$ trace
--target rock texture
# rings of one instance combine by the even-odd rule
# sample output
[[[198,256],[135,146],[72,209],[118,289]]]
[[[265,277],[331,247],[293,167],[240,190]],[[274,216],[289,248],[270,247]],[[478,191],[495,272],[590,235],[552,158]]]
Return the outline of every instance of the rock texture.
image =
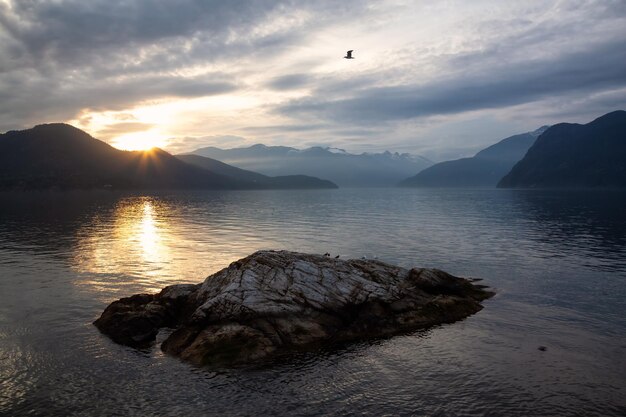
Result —
[[[482,286],[435,269],[406,269],[374,260],[343,260],[322,256],[283,251],[259,251],[208,277],[202,284],[169,286],[156,295],[140,294],[113,302],[93,324],[117,343],[140,347],[153,342],[160,328],[168,327],[177,329],[161,344],[165,352],[199,365],[218,365],[242,363],[257,360],[282,350],[320,343],[341,342],[384,336],[459,320],[479,311],[481,301],[494,295]]]

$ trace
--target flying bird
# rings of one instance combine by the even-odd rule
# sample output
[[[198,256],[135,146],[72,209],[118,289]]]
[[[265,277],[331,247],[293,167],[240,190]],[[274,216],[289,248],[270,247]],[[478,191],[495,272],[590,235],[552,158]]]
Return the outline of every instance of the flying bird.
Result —
[[[355,59],[352,55],[353,50],[349,50],[348,52],[347,50],[346,56],[345,56],[342,58],[349,59]]]

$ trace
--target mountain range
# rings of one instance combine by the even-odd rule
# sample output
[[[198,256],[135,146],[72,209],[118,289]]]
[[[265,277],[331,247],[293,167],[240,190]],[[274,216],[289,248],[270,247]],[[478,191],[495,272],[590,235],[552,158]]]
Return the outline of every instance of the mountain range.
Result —
[[[472,157],[438,163],[421,171],[415,175],[400,182],[400,186],[416,187],[495,187],[500,179],[511,170],[515,163],[522,159],[528,150],[539,136],[549,127],[544,126],[534,131],[516,135],[506,138],[482,150]]]
[[[468,158],[434,164],[424,158],[390,152],[354,155],[339,149],[315,147],[302,150],[288,147],[258,145],[236,149],[203,148],[188,154],[175,156],[157,148],[147,151],[121,151],[70,125],[59,123],[39,125],[30,129],[0,134],[0,189],[93,188],[137,189],[173,188],[246,189],[336,188],[335,182],[347,186],[386,186],[396,184],[407,171],[414,175],[399,183],[404,186],[425,187],[446,187],[485,186],[537,188],[562,187],[626,187],[626,111],[619,110],[602,116],[587,124],[562,123],[504,139]],[[334,181],[318,179],[317,175]]]
[[[525,155],[498,184],[498,187],[551,188],[556,187],[626,187],[626,111],[618,110],[604,115],[585,125],[566,123],[557,124],[546,130],[535,142]]]
[[[263,176],[263,181],[255,181],[243,175],[230,175],[223,166],[219,173],[185,162],[158,148],[147,151],[121,151],[68,124],[56,123],[35,126],[31,129],[0,134],[0,189],[91,188],[139,189],[168,188],[245,189],[274,188],[336,188],[335,184],[328,181],[307,177],[298,177],[273,179]]]
[[[332,182],[305,175],[294,175],[278,176],[272,177],[232,166],[211,158],[201,156],[199,155],[189,154],[187,155],[176,155],[178,159],[186,163],[221,175],[256,184],[265,189],[280,189],[303,188],[337,188]]]
[[[340,186],[353,187],[376,186],[394,186],[399,181],[432,165],[432,162],[424,157],[390,152],[352,154],[341,149],[333,148],[313,147],[301,150],[295,148],[282,146],[266,146],[262,144],[258,144],[248,147],[225,149],[210,147],[200,148],[190,153],[197,155],[213,158],[231,165],[272,176],[281,175],[304,174],[329,179]]]

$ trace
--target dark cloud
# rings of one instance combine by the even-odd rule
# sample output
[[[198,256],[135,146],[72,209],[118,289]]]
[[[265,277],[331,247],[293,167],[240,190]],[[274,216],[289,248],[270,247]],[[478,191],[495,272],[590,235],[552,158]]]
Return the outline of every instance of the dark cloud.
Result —
[[[267,86],[275,90],[288,90],[300,88],[309,84],[315,79],[310,74],[288,74],[271,79]]]
[[[194,41],[194,37],[211,37],[222,44],[229,35],[229,31],[249,27],[271,14],[280,6],[281,2],[273,0],[231,0],[227,2],[219,0],[179,0],[174,3],[167,0],[141,0],[129,1],[99,0],[33,1],[25,0],[12,3],[12,7],[4,6],[0,18],[0,22],[7,32],[22,45],[25,51],[32,57],[54,60],[61,65],[65,62],[83,61],[86,56],[130,49],[174,39]]]
[[[153,124],[137,122],[122,122],[108,125],[96,132],[95,136],[102,138],[107,137],[118,135],[126,133],[146,131],[150,129],[155,126]]]
[[[461,21],[453,27],[444,15],[460,16],[492,5],[440,4],[441,16],[421,15],[423,8],[394,2],[291,0],[16,0],[8,3],[0,1],[0,130],[27,127],[37,123],[90,117],[88,110],[124,110],[148,101],[169,98],[192,98],[236,92],[262,99],[249,118],[240,118],[251,127],[229,122],[224,133],[240,132],[279,141],[338,141],[337,146],[364,138],[389,143],[407,142],[417,120],[422,128],[435,118],[445,123],[473,112],[516,112],[530,121],[528,129],[534,129],[536,123],[560,121],[560,117],[597,115],[625,105],[626,73],[626,2],[619,0],[560,2],[538,2],[525,6],[499,6],[497,11]],[[319,63],[317,55],[303,56],[310,46],[324,46],[325,41],[339,34],[352,44],[354,35],[364,35],[380,55],[362,67],[370,45],[354,46],[361,51],[351,66],[337,67],[334,63]],[[406,40],[400,36],[403,27],[394,28],[388,23],[406,11],[415,14],[416,19],[440,17],[451,34],[441,33],[441,40],[424,42],[408,27]],[[396,36],[383,53],[375,38],[377,34]],[[275,104],[285,96],[296,97],[300,89],[311,93],[307,98]],[[183,150],[185,140],[196,144],[210,139],[192,137],[176,139],[176,146]],[[140,128],[129,114],[126,129]],[[194,136],[206,120],[189,121],[195,127]],[[124,128],[122,122],[103,129],[111,131]],[[270,122],[258,119],[269,110]],[[456,148],[475,140],[468,136]],[[506,13],[509,8],[523,13]]]
[[[349,13],[358,14],[363,7],[355,0],[340,4],[322,3],[311,0],[178,0],[174,2],[167,0],[60,0],[22,0],[11,2],[11,7],[0,2],[0,29],[4,32],[2,52],[7,58],[0,65],[7,67],[11,65],[30,66],[39,68],[50,67],[57,69],[70,67],[123,72],[158,70],[175,67],[184,67],[204,61],[231,57],[288,44],[298,40],[314,24],[320,25],[320,20],[281,26],[276,24],[277,19],[295,18],[300,11],[318,14],[326,24]]]
[[[320,16],[327,24],[350,12],[357,13],[360,8],[356,1],[339,4],[320,4],[312,0],[182,0],[174,2],[167,0],[53,0],[19,0],[0,4],[0,129],[19,128],[44,121],[65,120],[88,108],[114,110],[146,100],[165,97],[197,97],[234,91],[238,86],[237,72],[245,68],[242,61],[284,53],[286,47],[303,39],[312,24],[321,24],[313,19],[298,21],[298,13],[308,12]],[[210,73],[200,76],[183,75],[211,65],[220,65],[233,70],[228,76]],[[295,21],[285,25],[279,22],[290,19]],[[239,62],[235,67],[228,64],[234,60]]]
[[[621,41],[597,46],[581,52],[569,53],[545,59],[529,59],[524,62],[516,62],[509,65],[501,65],[494,71],[484,67],[482,72],[477,71],[467,76],[460,75],[423,85],[408,85],[363,89],[356,92],[352,98],[326,101],[315,96],[305,99],[295,100],[276,109],[281,114],[294,117],[306,117],[311,116],[324,120],[344,121],[363,124],[372,124],[442,114],[448,114],[518,105],[562,94],[581,94],[626,86],[626,51]],[[481,60],[481,53],[474,59]],[[466,55],[465,60],[471,59]]]
[[[298,132],[313,131],[317,131],[330,128],[333,125],[329,124],[310,124],[301,123],[297,124],[274,125],[264,126],[247,126],[240,129],[241,131],[253,133],[261,133],[284,132]]]
[[[22,126],[49,120],[65,120],[73,118],[83,109],[99,110],[120,110],[144,100],[171,97],[191,98],[219,94],[233,91],[238,87],[222,74],[207,74],[195,77],[159,76],[154,75],[101,82],[94,80],[83,79],[69,80],[65,78],[55,80],[44,77],[34,71],[21,76],[15,75],[6,78],[15,80],[3,89],[0,97],[0,121],[4,121],[5,130],[17,125]]]
[[[171,138],[168,140],[167,149],[170,153],[177,154],[186,153],[203,147],[212,146],[223,148],[229,148],[245,146],[247,140],[243,137],[232,135],[223,135],[213,136],[194,137],[190,136],[179,138]]]

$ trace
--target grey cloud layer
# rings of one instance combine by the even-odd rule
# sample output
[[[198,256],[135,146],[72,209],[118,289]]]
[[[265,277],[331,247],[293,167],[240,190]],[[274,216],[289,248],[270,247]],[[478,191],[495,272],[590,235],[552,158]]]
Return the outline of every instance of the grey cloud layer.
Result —
[[[315,96],[305,99],[295,100],[276,109],[279,113],[294,117],[314,116],[326,120],[345,121],[371,124],[441,114],[447,114],[509,106],[530,102],[557,95],[617,89],[626,86],[626,51],[622,40],[577,53],[568,53],[548,59],[517,62],[510,65],[500,65],[494,72],[487,68],[466,75],[461,74],[424,85],[406,85],[390,87],[366,88],[355,91],[351,99],[325,100]],[[473,59],[479,61],[483,59],[483,54],[478,54]],[[472,56],[463,56],[464,61],[472,60]],[[348,85],[354,84],[354,80],[347,80]]]
[[[144,100],[162,97],[196,97],[235,91],[240,84],[236,79],[239,69],[236,64],[229,75],[208,73],[192,77],[183,75],[191,68],[200,68],[219,63],[223,66],[246,55],[263,54],[279,54],[286,45],[301,40],[305,29],[297,24],[274,28],[271,23],[278,18],[291,18],[303,9],[334,18],[349,11],[350,3],[333,5],[321,4],[313,1],[269,0],[182,0],[174,2],[167,0],[116,1],[112,0],[79,0],[49,1],[21,0],[9,4],[0,3],[0,129],[23,127],[46,120],[71,118],[83,109],[117,109]]]
[[[409,37],[374,70],[359,71],[360,59],[350,62],[357,70],[347,75],[340,73],[315,73],[300,61],[279,73],[264,72],[263,63],[288,60],[291,46],[309,46],[326,27],[354,26],[356,34],[369,31],[367,14],[393,15],[395,2],[376,2],[373,9],[365,1],[265,0],[117,0],[18,0],[8,5],[0,1],[0,131],[28,126],[39,122],[71,119],[85,109],[121,110],[146,100],[171,97],[188,98],[253,90],[260,94],[310,93],[307,98],[289,101],[260,109],[291,119],[279,126],[274,118],[270,127],[255,120],[232,131],[264,137],[300,138],[345,141],[360,137],[370,142],[375,135],[391,142],[395,126],[431,116],[451,117],[463,113],[532,105],[536,114],[574,114],[596,114],[626,106],[626,4],[623,0],[537,1],[528,6],[528,15],[498,15],[492,21],[466,22],[469,28],[459,32],[471,47],[439,50],[432,45],[422,45]],[[467,3],[451,1],[447,5],[462,16]],[[259,85],[248,85],[246,75],[253,74]],[[436,70],[421,72],[422,65]]]
[[[4,5],[0,20],[6,30],[23,48],[22,52],[34,58],[54,59],[60,66],[65,62],[83,61],[86,55],[97,54],[139,47],[174,38],[189,40],[196,36],[210,36],[223,43],[229,35],[228,30],[252,26],[280,6],[280,2],[269,0],[246,1],[242,0],[180,0],[173,2],[164,0],[100,1],[67,0],[62,2],[25,0],[13,3],[12,10]]]

